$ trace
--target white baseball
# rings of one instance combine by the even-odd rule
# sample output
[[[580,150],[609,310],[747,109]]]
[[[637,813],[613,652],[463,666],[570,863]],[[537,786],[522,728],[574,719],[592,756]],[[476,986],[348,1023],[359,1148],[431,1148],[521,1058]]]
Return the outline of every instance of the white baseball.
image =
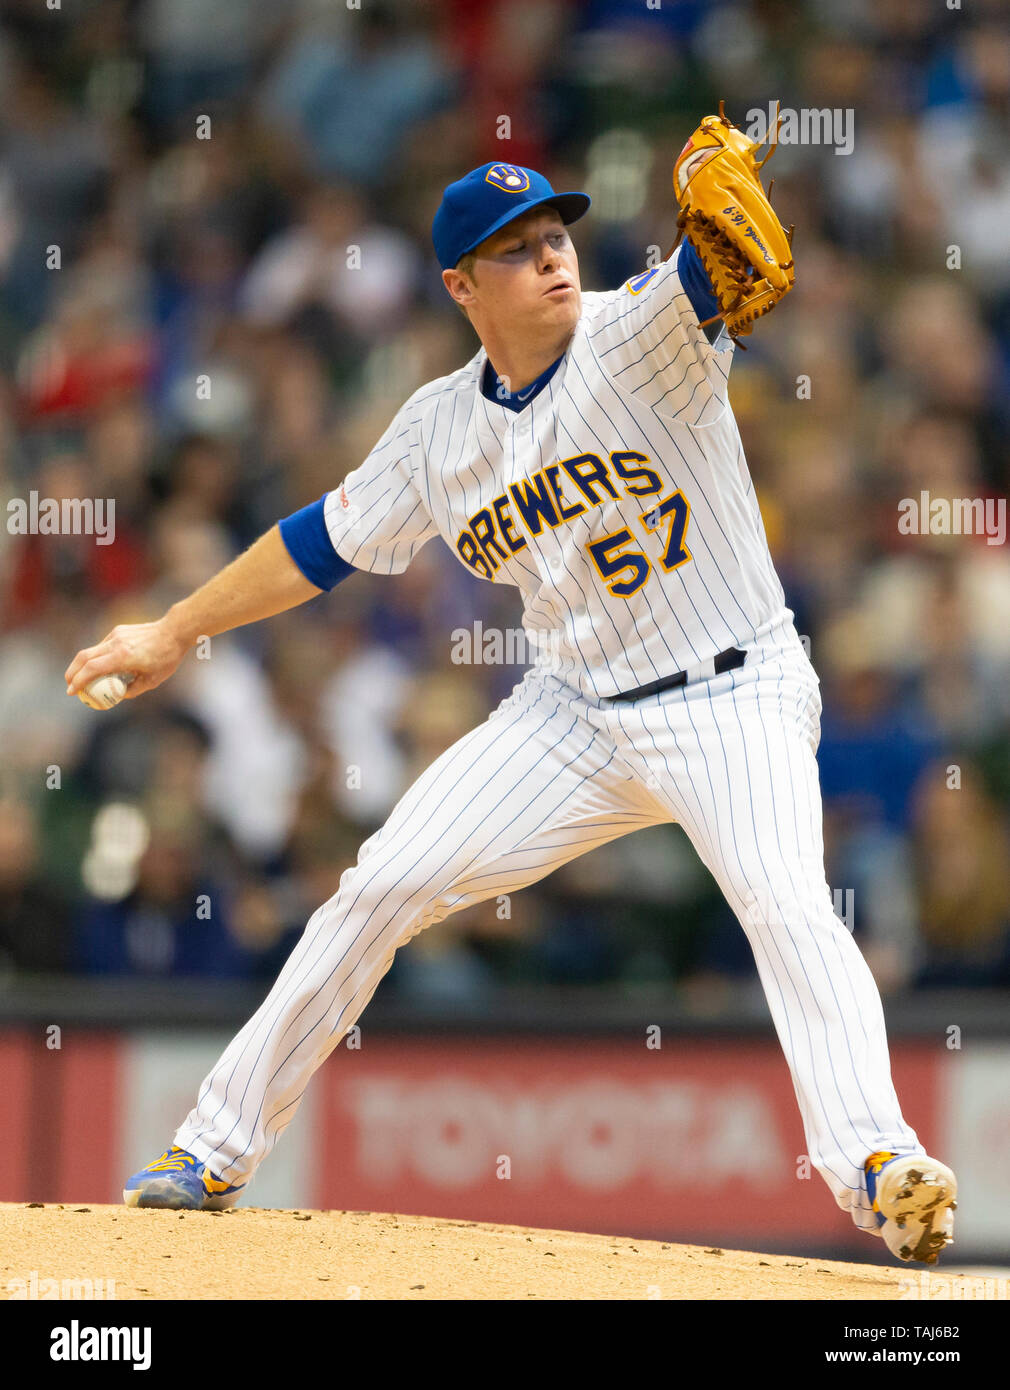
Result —
[[[98,710],[111,709],[123,699],[133,676],[127,673],[107,675],[97,678],[78,692],[78,698],[91,708]]]

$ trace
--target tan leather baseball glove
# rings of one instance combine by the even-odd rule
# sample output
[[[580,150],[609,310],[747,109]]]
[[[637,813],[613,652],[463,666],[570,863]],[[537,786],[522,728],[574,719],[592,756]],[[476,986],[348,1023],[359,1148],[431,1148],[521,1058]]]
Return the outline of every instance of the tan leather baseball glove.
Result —
[[[763,144],[751,140],[725,116],[721,101],[718,115],[706,116],[686,143],[674,166],[673,185],[681,209],[677,226],[696,249],[707,272],[720,307],[719,315],[733,338],[751,333],[755,320],[770,311],[793,287],[792,227],[786,232],[771,206],[761,184],[760,171],[776,148],[778,121],[765,158],[756,157]]]

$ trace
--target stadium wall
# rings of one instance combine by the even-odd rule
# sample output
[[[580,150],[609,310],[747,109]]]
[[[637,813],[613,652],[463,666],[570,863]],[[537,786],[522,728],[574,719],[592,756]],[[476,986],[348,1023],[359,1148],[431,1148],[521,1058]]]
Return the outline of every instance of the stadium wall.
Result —
[[[370,1030],[357,1047],[341,1044],[311,1085],[296,1118],[256,1177],[246,1202],[258,1206],[389,1211],[753,1248],[877,1258],[879,1253],[835,1206],[808,1161],[788,1071],[773,1037],[664,1039],[657,1049],[620,1037],[378,1033]],[[33,1024],[0,1028],[0,1125],[0,1201],[118,1202],[122,1178],[165,1147],[230,1033],[222,1030],[72,1029],[58,1037]],[[892,1040],[893,1073],[906,1116],[926,1148],[952,1164],[961,1178],[958,1255],[1006,1261],[1010,1256],[1010,1209],[1003,1199],[1004,1176],[1010,1169],[1010,1041],[982,1039],[966,1050],[939,1049],[933,1041]]]

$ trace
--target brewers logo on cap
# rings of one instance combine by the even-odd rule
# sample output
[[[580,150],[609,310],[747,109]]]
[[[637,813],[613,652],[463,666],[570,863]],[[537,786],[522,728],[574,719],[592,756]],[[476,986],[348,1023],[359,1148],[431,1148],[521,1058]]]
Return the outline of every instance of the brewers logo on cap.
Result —
[[[557,211],[566,225],[580,218],[590,206],[589,195],[577,192],[556,193],[547,179],[537,171],[508,163],[489,162],[479,166],[446,187],[432,225],[432,240],[439,264],[443,270],[456,267],[461,257],[512,220],[535,208],[548,205]],[[503,200],[500,193],[518,196]]]
[[[526,191],[530,186],[530,181],[527,173],[522,169],[516,166],[505,164],[493,164],[486,174],[486,181],[507,192],[518,193]]]

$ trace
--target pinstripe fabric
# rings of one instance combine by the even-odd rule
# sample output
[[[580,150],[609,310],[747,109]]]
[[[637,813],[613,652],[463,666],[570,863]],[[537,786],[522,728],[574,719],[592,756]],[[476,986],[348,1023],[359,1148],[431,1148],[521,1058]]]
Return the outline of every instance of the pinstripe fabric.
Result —
[[[677,819],[716,879],[748,937],[792,1078],[812,1162],[857,1225],[876,1232],[861,1168],[871,1151],[918,1151],[892,1087],[881,1003],[872,976],[850,934],[835,916],[824,874],[816,751],[819,710],[817,678],[799,643],[772,560],[726,389],[731,351],[717,351],[697,324],[673,256],[652,275],[608,294],[587,294],[573,340],[547,385],[519,413],[487,399],[479,388],[486,354],[413,394],[363,464],[324,500],[327,533],[345,562],[381,573],[401,573],[421,546],[436,535],[475,570],[482,530],[485,577],[522,590],[527,631],[549,635],[548,652],[488,720],[444,753],[407,792],[341,879],[338,893],[315,912],[266,1000],[221,1056],[174,1141],[230,1182],[247,1180],[289,1124],[311,1075],[360,1016],[400,946],[447,914],[500,893],[513,893],[585,851],[648,824]],[[586,506],[539,528],[512,506],[514,545],[490,518],[514,486],[587,457],[611,479]],[[647,513],[662,498],[681,509],[683,546],[652,547],[648,578],[624,598],[609,590],[588,549],[626,530],[643,551],[657,539]],[[729,646],[747,650],[745,667],[631,704],[613,704],[608,697],[706,663]],[[648,499],[618,485],[616,455],[644,460],[653,474]],[[555,499],[576,502],[572,474]]]
[[[817,679],[798,642],[754,665],[628,706],[614,706],[615,742],[624,759],[644,777],[653,771],[659,784],[656,794],[687,833],[747,933],[772,1017],[792,1076],[811,1161],[859,1227],[876,1232],[861,1165],[877,1143],[897,1153],[920,1150],[916,1134],[903,1121],[891,1080],[883,1013],[877,986],[851,934],[835,914],[824,873],[819,782],[815,754],[819,733],[820,700]]]
[[[527,683],[483,724],[440,756],[396,805],[385,825],[360,847],[357,865],[343,874],[337,894],[317,910],[263,1005],[239,1033],[204,1084],[196,1107],[180,1131],[180,1146],[203,1157],[215,1172],[244,1177],[256,1167],[289,1123],[308,1078],[358,1018],[402,943],[449,913],[500,893],[514,892],[588,849],[666,817],[618,759],[613,745],[567,694],[546,694]]]
[[[783,641],[740,670],[625,706],[587,701],[555,677],[533,670],[487,721],[448,749],[413,785],[342,877],[337,894],[317,910],[261,1008],[238,1034],[204,1082],[196,1105],[174,1140],[232,1183],[248,1179],[290,1122],[309,1078],[360,1016],[401,945],[452,912],[501,893],[513,893],[578,855],[649,824],[678,820],[719,884],[747,934],[794,1085],[812,1162],[856,1224],[876,1232],[862,1177],[862,1161],[873,1150],[916,1151],[918,1138],[903,1121],[892,1085],[881,1004],[872,976],[850,934],[834,914],[823,868],[816,749],[819,707],[817,680],[797,641]]]
[[[426,541],[439,535],[460,561],[486,579],[521,589],[526,630],[550,635],[543,644],[555,674],[592,699],[632,689],[713,657],[730,646],[747,646],[789,616],[767,544],[756,499],[728,401],[728,375],[733,353],[728,338],[718,351],[701,331],[677,270],[679,250],[639,287],[583,295],[583,312],[572,339],[549,383],[519,413],[487,398],[479,387],[487,359],[483,348],[464,368],[423,386],[405,403],[368,457],[325,497],[324,513],[331,541],[341,558],[360,569],[399,574]],[[601,490],[595,505],[557,468],[565,505],[584,509],[566,520],[529,528],[508,496],[509,486],[583,455],[593,455],[612,468],[616,496]],[[651,567],[648,580],[627,597],[610,592],[588,547],[622,530]],[[642,516],[679,490],[691,510],[683,538],[691,559],[668,570],[663,568],[666,523],[649,533]],[[496,498],[510,505],[518,549],[498,533],[482,554],[472,538],[469,562],[456,546],[482,512],[491,528]],[[648,495],[631,493],[610,462],[614,453],[643,455],[662,486]]]

